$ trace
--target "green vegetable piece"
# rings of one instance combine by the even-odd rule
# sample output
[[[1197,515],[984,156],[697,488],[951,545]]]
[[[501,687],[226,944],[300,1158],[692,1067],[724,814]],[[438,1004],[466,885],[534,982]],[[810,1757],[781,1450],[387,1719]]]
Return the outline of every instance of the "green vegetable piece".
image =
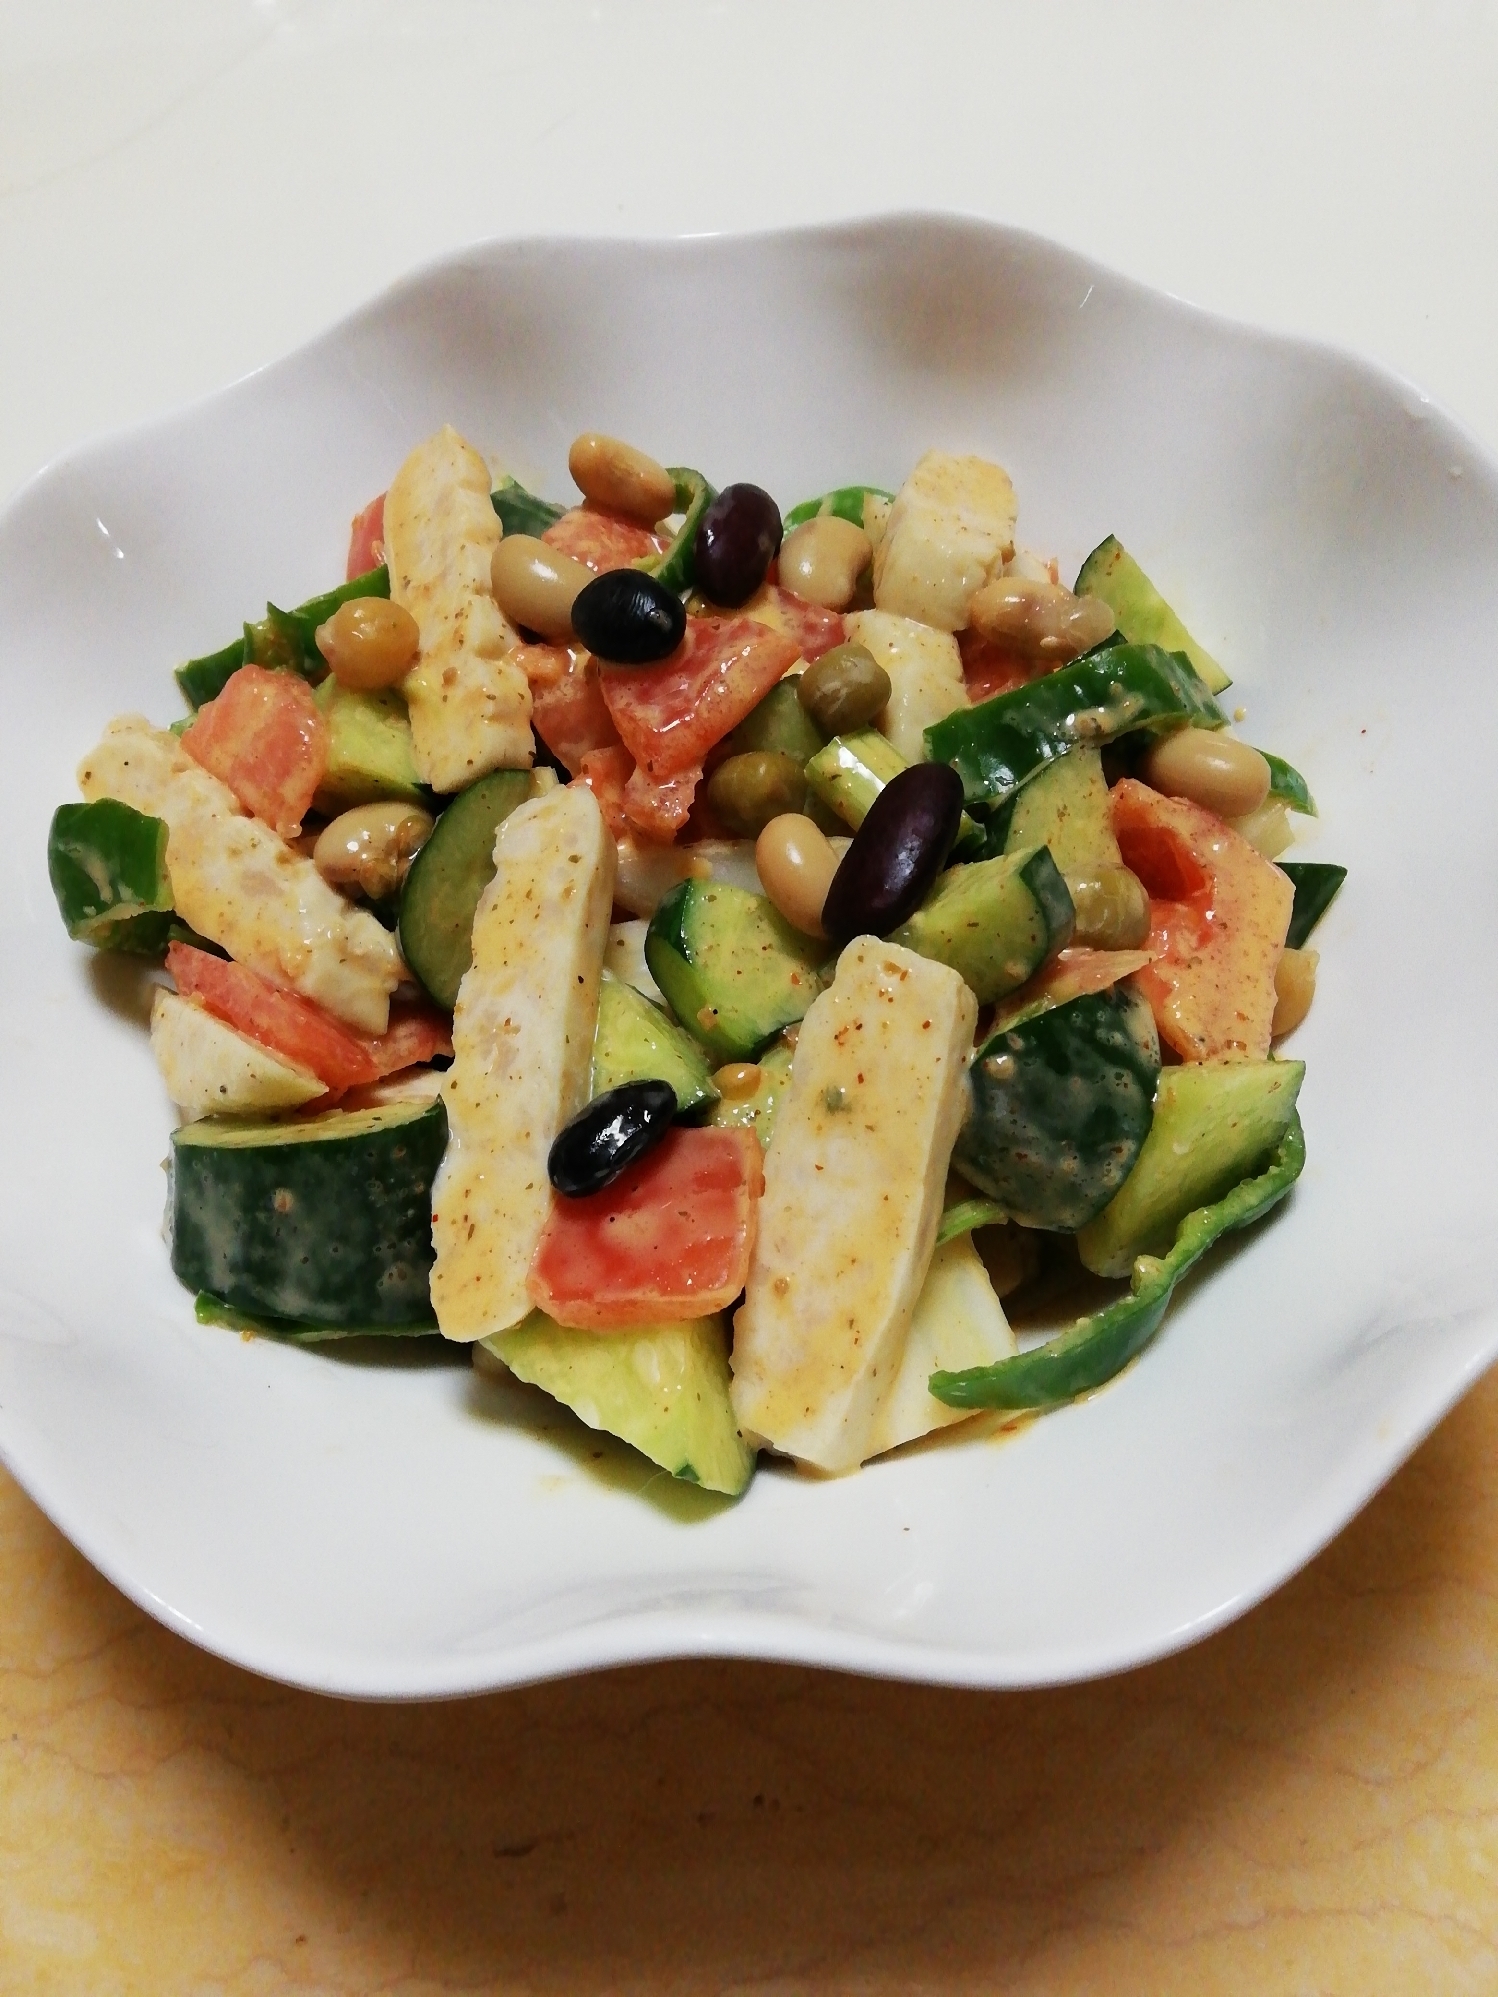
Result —
[[[451,1011],[455,1004],[459,985],[471,962],[473,921],[478,902],[494,873],[495,836],[502,821],[533,794],[530,771],[495,771],[456,796],[442,813],[430,838],[416,855],[402,888],[398,926],[400,945],[407,965],[436,1003]]]
[[[694,582],[694,549],[701,518],[718,494],[701,473],[686,467],[666,467],[674,482],[676,510],[684,516],[664,554],[643,560],[639,566],[656,577],[667,589],[684,593]]]
[[[399,1338],[438,1337],[440,1333],[434,1319],[403,1325],[372,1324],[350,1325],[306,1324],[293,1320],[249,1313],[239,1310],[206,1292],[200,1292],[195,1300],[194,1315],[198,1323],[305,1345],[363,1337]]]
[[[935,1245],[939,1248],[947,1242],[963,1234],[988,1226],[1006,1222],[1010,1217],[1006,1209],[991,1199],[973,1198],[952,1204],[943,1211],[938,1228]]]
[[[1270,799],[1281,801],[1289,808],[1303,815],[1314,817],[1319,815],[1305,779],[1296,769],[1282,759],[1266,751],[1260,751],[1269,766],[1271,775]]]
[[[670,1083],[676,1093],[679,1118],[698,1119],[720,1099],[706,1057],[696,1042],[641,993],[605,971],[602,983],[593,1054],[591,1095],[595,1096],[630,1082],[659,1079]]]
[[[958,971],[984,1006],[1025,984],[1046,959],[1070,941],[1074,919],[1072,899],[1049,851],[1043,846],[947,870],[914,916],[892,934],[892,941]]]
[[[799,503],[785,515],[783,524],[786,532],[814,517],[836,516],[864,529],[868,526],[867,502],[871,499],[888,504],[895,495],[884,489],[867,485],[853,485],[833,490],[818,497]]]
[[[1149,1133],[1132,1171],[1107,1206],[1078,1235],[1078,1251],[1084,1267],[1101,1276],[1123,1277],[1138,1255],[1163,1253],[1184,1215],[1219,1199],[1230,1187],[1257,1168],[1278,1143],[1294,1114],[1305,1067],[1302,1062],[1218,1060],[1169,1067],[1161,1071]]]
[[[963,1177],[1001,1203],[1009,1217],[1029,1227],[1072,1233],[1106,1208],[1127,1181],[1148,1139],[1160,1069],[1158,1036],[1148,1003],[1128,987],[1119,986],[1085,995],[1000,1029],[977,1053],[971,1073],[972,1107],[953,1152],[953,1164]]]
[[[69,936],[99,949],[156,956],[164,952],[172,925],[173,898],[166,866],[168,827],[163,820],[146,815],[121,802],[106,798],[89,803],[64,804],[54,813],[48,837],[48,875]]]
[[[169,1165],[169,1231],[172,1267],[183,1283],[249,1315],[353,1332],[430,1322],[431,1189],[448,1137],[444,1105],[438,1099],[284,1120],[208,1118],[174,1132]]]
[[[1099,749],[1079,747],[1045,765],[1015,794],[1003,838],[1002,850],[1009,852],[1041,845],[1048,847],[1058,869],[1075,875],[1121,865],[1121,854],[1112,826],[1108,792]]]
[[[802,707],[798,695],[799,674],[778,682],[726,738],[723,747],[729,756],[758,751],[784,753],[803,765],[822,750],[825,739]]]
[[[754,1091],[746,1096],[720,1096],[707,1121],[715,1127],[753,1127],[763,1153],[768,1150],[772,1139],[776,1115],[788,1089],[793,1063],[793,1049],[784,1039],[779,1039],[757,1057],[758,1077]]]
[[[1294,887],[1294,900],[1286,938],[1287,947],[1299,949],[1305,945],[1346,878],[1347,869],[1339,865],[1309,862],[1279,862],[1280,870],[1290,878]]]
[[[501,522],[504,535],[522,534],[538,538],[567,510],[564,506],[544,500],[531,493],[512,478],[506,476],[491,494],[491,504]]]
[[[1245,1179],[1219,1200],[1190,1212],[1180,1223],[1173,1245],[1164,1258],[1140,1257],[1133,1266],[1130,1295],[1084,1318],[1047,1344],[987,1367],[932,1374],[928,1390],[946,1405],[965,1408],[1044,1409],[1068,1403],[1105,1385],[1148,1345],[1162,1321],[1177,1282],[1221,1236],[1257,1220],[1283,1198],[1302,1170],[1306,1150],[1299,1119],[1293,1115],[1266,1167],[1256,1176]]]
[[[314,699],[330,725],[327,766],[317,794],[318,809],[331,816],[363,803],[386,799],[425,803],[429,796],[416,769],[406,702],[394,688],[368,692],[345,688],[330,674],[315,691]]]
[[[726,1320],[716,1316],[605,1333],[563,1327],[536,1311],[516,1327],[482,1341],[520,1380],[538,1387],[575,1412],[591,1428],[616,1435],[673,1476],[729,1496],[739,1496],[752,1477],[756,1454],[739,1434],[731,1406]]]
[[[1224,725],[1226,718],[1184,655],[1148,645],[1120,645],[1094,651],[1031,682],[970,708],[960,709],[924,730],[930,758],[951,763],[962,776],[968,803],[997,803],[1009,797],[1046,765],[1080,745],[1099,746],[1135,729],[1185,720],[1212,727]]]
[[[878,793],[907,766],[900,754],[878,729],[870,727],[836,737],[805,763],[805,775],[809,790],[820,802],[834,812],[850,830],[857,831]],[[980,857],[984,848],[984,831],[964,812],[952,853],[961,859]]]
[[[324,677],[325,668],[315,645],[315,631],[344,602],[367,596],[389,597],[388,570],[382,565],[310,600],[288,613],[268,604],[266,617],[257,624],[246,624],[241,638],[216,652],[187,662],[174,673],[188,704],[195,710],[218,695],[234,672],[247,663],[288,668],[317,683]]]
[[[718,1063],[748,1060],[782,1028],[802,1018],[826,982],[821,965],[827,949],[793,929],[764,896],[728,885],[691,878],[681,881],[659,905],[646,932],[645,955],[651,974],[681,1023]]]
[[[1207,688],[1216,694],[1231,684],[1230,678],[1212,655],[1200,646],[1136,562],[1111,535],[1085,559],[1075,586],[1076,594],[1097,597],[1113,608],[1119,632],[1130,644],[1157,646],[1172,652],[1183,652]]]

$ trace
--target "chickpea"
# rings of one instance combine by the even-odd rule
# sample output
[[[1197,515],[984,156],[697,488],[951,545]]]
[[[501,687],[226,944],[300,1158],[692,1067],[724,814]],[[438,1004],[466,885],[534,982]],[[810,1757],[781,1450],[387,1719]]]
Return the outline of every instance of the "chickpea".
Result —
[[[586,433],[576,438],[569,452],[569,471],[585,498],[599,506],[621,513],[651,528],[675,509],[675,481],[655,459],[618,439],[598,433]]]
[[[333,677],[344,687],[357,691],[375,691],[392,685],[405,676],[419,651],[420,635],[416,620],[407,609],[385,598],[371,596],[348,599],[315,632],[315,642]]]
[[[782,916],[801,933],[815,937],[822,937],[821,910],[839,861],[826,837],[810,819],[798,813],[787,813],[770,820],[758,837],[755,852],[756,867],[766,895]]]
[[[1060,662],[1078,656],[1111,635],[1117,626],[1112,609],[1098,598],[1077,595],[1053,582],[1006,575],[987,583],[974,595],[969,608],[970,623],[980,636],[1024,652]]]
[[[1149,897],[1142,883],[1132,871],[1122,866],[1100,866],[1084,874],[1066,873],[1064,877],[1074,905],[1076,919],[1072,943],[1104,950],[1136,949],[1150,932]]]
[[[1226,819],[1241,817],[1258,809],[1268,795],[1271,781],[1270,767],[1260,752],[1220,731],[1187,725],[1166,735],[1146,752],[1139,769],[1144,781],[1163,794],[1187,799]]]
[[[565,643],[573,638],[572,606],[581,589],[595,578],[584,564],[530,535],[506,535],[495,548],[491,563],[491,590],[500,609],[513,623],[535,631],[550,642]]]
[[[331,821],[317,837],[311,858],[324,879],[341,890],[356,888],[372,900],[386,900],[400,888],[414,856],[433,831],[434,818],[422,808],[394,800],[383,800],[353,808]]]
[[[1276,1039],[1292,1032],[1306,1017],[1314,997],[1319,954],[1316,950],[1287,948],[1283,952],[1275,974],[1276,1001],[1270,1033]]]
[[[806,786],[801,763],[784,751],[758,750],[731,756],[716,768],[707,783],[706,796],[709,807],[731,833],[741,837],[757,837],[770,821],[784,814],[797,812],[804,799]]]
[[[780,550],[779,580],[783,586],[806,600],[831,610],[843,610],[853,601],[860,577],[872,560],[873,549],[869,536],[857,525],[831,514],[813,517],[795,528],[785,539]]]
[[[892,689],[890,678],[866,647],[850,642],[830,650],[807,667],[796,686],[802,708],[826,737],[854,732],[872,723],[888,702]]]

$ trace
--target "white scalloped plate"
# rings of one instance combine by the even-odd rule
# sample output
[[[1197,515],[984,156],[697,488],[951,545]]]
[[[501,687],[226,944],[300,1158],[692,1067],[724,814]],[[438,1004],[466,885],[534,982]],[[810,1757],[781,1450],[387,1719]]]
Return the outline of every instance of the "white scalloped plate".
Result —
[[[1475,445],[1410,387],[1347,357],[1222,323],[1025,235],[968,221],[911,217],[799,234],[661,244],[573,242],[483,246],[418,275],[301,352],[184,413],[89,447],[40,475],[0,520],[0,665],[11,724],[4,871],[10,915],[3,993],[7,1136],[0,1220],[0,1451],[21,1482],[98,1567],[171,1628],[262,1673],[335,1692],[386,1697],[457,1694],[606,1664],[693,1652],[780,1658],[958,1684],[1020,1685],[1103,1673],[1163,1653],[1225,1623],[1288,1576],[1352,1515],[1496,1354],[1493,990],[1498,479]],[[737,1507],[683,1493],[630,1454],[453,1363],[370,1363],[197,1327],[159,1238],[169,1120],[128,974],[66,942],[45,880],[45,825],[107,717],[124,708],[174,716],[173,662],[220,643],[266,600],[299,601],[341,574],[348,520],[421,436],[447,420],[544,490],[564,492],[567,441],[593,425],[791,500],[857,477],[894,486],[925,447],[977,450],[1011,469],[1025,543],[1059,555],[1064,573],[1115,530],[1234,674],[1247,735],[1305,770],[1323,810],[1302,849],[1352,869],[1320,933],[1321,989],[1292,1050],[1306,1059],[1307,1172],[1280,1212],[1191,1283],[1145,1358],[1094,1399],[1000,1439],[920,1449],[833,1484],[763,1471]]]

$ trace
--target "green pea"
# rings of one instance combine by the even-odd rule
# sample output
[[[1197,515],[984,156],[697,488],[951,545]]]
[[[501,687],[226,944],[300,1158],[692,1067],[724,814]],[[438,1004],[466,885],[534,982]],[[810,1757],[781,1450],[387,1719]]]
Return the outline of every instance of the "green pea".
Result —
[[[866,647],[852,642],[832,649],[806,668],[796,688],[803,708],[827,737],[843,734],[869,726],[888,703],[892,689],[889,677]]]
[[[707,801],[712,811],[733,835],[755,839],[772,818],[801,810],[806,791],[802,768],[794,757],[782,751],[757,750],[730,756],[714,770],[707,783]]]
[[[1138,877],[1125,867],[1102,865],[1084,874],[1065,873],[1064,878],[1075,909],[1074,943],[1104,950],[1134,949],[1144,942],[1150,927],[1149,897]]]

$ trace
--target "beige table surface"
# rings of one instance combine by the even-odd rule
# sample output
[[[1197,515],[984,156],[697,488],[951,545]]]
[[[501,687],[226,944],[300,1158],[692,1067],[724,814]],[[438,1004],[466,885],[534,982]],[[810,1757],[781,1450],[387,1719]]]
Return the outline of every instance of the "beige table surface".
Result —
[[[145,1618],[93,1572],[0,1471],[0,1994],[546,1991],[1487,1992],[1498,1985],[1498,1382],[1489,1380],[1312,1567],[1246,1619],[1190,1653],[1104,1684],[1022,1694],[972,1695],[730,1663],[655,1666],[443,1707],[362,1708],[277,1688],[199,1653]],[[81,437],[171,407],[285,351],[418,262],[487,234],[722,230],[900,207],[958,208],[1037,228],[1138,277],[1234,315],[1355,346],[1416,379],[1498,450],[1498,5],[1339,1],[1204,10],[1193,0],[1062,0],[1042,10],[1007,0],[609,0],[0,0],[0,496]]]
[[[284,1690],[208,1657],[150,1621],[95,1574],[9,1481],[0,1479],[0,1990],[10,1993],[336,1993],[892,1991],[1455,1993],[1498,1989],[1498,1379],[1489,1378],[1311,1568],[1241,1622],[1185,1654],[1108,1682],[1019,1694],[950,1692],[758,1665],[691,1663],[639,1668],[436,1707],[366,1707]]]

